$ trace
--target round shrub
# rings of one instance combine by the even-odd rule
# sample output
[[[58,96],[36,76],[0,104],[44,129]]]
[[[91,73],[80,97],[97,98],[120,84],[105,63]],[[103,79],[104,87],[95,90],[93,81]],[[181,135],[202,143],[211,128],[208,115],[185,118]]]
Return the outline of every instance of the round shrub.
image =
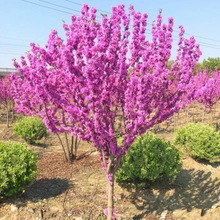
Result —
[[[44,137],[48,136],[47,135],[47,131],[46,127],[40,118],[34,117],[35,116],[27,117],[27,116],[22,118],[18,121],[17,121],[13,127],[14,132],[20,136],[22,138],[28,143],[31,144],[35,143]]]
[[[168,177],[171,182],[175,180],[177,174],[182,166],[181,157],[181,152],[179,151],[173,146],[168,142],[157,137],[152,132],[148,132],[143,135],[137,138],[121,161],[120,168],[116,174],[116,181],[121,185],[126,187],[133,184],[137,187],[142,187],[146,186],[150,183],[164,176]]]
[[[183,146],[185,149],[193,158],[198,159],[204,159],[212,163],[216,161],[216,160],[220,158],[220,133],[216,131],[217,130],[213,127],[205,124],[199,123],[189,123],[184,126],[176,131],[174,135],[174,143],[178,145]]]
[[[27,148],[25,144],[8,142],[4,143],[0,142],[0,196],[10,196],[21,191],[25,189],[25,187],[35,179],[37,172],[37,156],[29,150]]]

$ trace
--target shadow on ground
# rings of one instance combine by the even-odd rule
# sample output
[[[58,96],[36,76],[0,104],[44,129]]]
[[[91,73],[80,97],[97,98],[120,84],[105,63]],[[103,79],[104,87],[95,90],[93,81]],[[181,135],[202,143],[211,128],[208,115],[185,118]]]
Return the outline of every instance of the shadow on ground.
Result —
[[[27,202],[31,201],[32,202],[36,203],[44,199],[47,199],[58,196],[65,192],[73,186],[74,185],[70,184],[68,179],[54,178],[50,179],[44,178],[46,179],[42,179],[34,181],[31,185],[27,187],[23,193],[20,193],[7,198],[2,198],[2,200],[0,200],[0,206],[4,203],[13,203],[20,207],[26,206]]]
[[[38,142],[40,143],[36,143],[32,144],[33,146],[41,148],[48,148],[48,144],[42,143]]]
[[[37,180],[30,186],[25,190],[24,196],[25,200],[30,200],[28,201],[36,202],[43,199],[47,199],[53,197],[55,197],[61,194],[67,190],[70,186],[69,181],[66,179],[57,178],[49,179],[45,178],[47,179],[43,179]]]
[[[211,176],[211,172],[204,172],[203,170],[199,170],[195,171],[194,169],[187,170],[183,169],[179,174],[174,184],[172,185],[165,184],[161,182],[156,184],[150,188],[142,190],[136,190],[129,196],[131,200],[135,205],[138,210],[144,210],[141,214],[133,216],[133,219],[142,219],[146,215],[154,213],[160,216],[162,212],[166,210],[171,211],[178,210],[187,210],[189,213],[193,208],[201,209],[201,216],[205,215],[207,211],[215,204],[219,202],[220,192],[220,182],[218,178],[212,179]]]

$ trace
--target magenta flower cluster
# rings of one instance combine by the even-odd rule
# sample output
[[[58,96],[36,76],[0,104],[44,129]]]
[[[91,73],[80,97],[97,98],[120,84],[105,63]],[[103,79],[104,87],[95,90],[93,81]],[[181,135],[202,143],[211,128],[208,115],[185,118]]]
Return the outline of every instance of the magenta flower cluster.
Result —
[[[127,15],[123,4],[113,8],[111,17],[103,16],[101,22],[96,22],[96,9],[84,5],[81,11],[81,16],[72,15],[72,21],[70,25],[64,24],[66,35],[65,42],[60,38],[55,30],[51,32],[46,48],[42,48],[33,43],[27,57],[21,57],[21,64],[15,61],[14,65],[20,74],[11,76],[17,110],[27,115],[36,115],[43,118],[45,123],[51,132],[71,131],[73,135],[77,134],[83,139],[93,142],[100,152],[104,151],[106,157],[112,156],[117,159],[124,155],[136,136],[141,134],[154,125],[165,120],[179,110],[186,100],[184,99],[187,86],[193,76],[193,69],[201,53],[193,37],[189,39],[183,39],[184,29],[180,26],[177,56],[170,70],[168,66],[168,61],[171,55],[173,24],[173,18],[168,18],[168,24],[162,24],[162,17],[160,13],[152,27],[152,41],[146,39],[147,15],[136,12],[131,6]],[[123,140],[120,147],[117,142],[116,128]]]

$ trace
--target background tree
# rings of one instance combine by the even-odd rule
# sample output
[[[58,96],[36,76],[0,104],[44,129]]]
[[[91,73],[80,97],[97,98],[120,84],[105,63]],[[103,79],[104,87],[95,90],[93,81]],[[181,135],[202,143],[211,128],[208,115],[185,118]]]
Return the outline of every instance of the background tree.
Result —
[[[9,117],[10,111],[13,111],[13,97],[12,99],[11,85],[10,81],[9,76],[6,76],[0,79],[0,106],[4,109],[5,109],[7,121],[7,127],[9,127]],[[12,113],[12,121],[13,119],[13,112]]]
[[[217,103],[220,97],[220,71],[210,71],[206,68],[202,71],[198,71],[196,75],[193,79],[192,82],[193,87],[194,85],[194,91],[195,91],[194,95],[194,99],[200,103],[204,105],[204,107],[211,109],[213,105]]]
[[[189,92],[190,94],[193,89],[195,91],[192,100],[195,100],[203,105],[204,109],[203,110],[202,122],[204,122],[205,118],[205,112],[209,110],[209,112],[213,110],[213,106],[219,101],[220,97],[220,71],[216,70],[214,71],[208,70],[208,68],[203,69],[205,70],[200,70],[196,72],[195,76],[191,82],[191,89],[190,87]],[[213,114],[211,114],[211,124],[213,121]]]
[[[128,15],[125,11],[124,4],[112,8],[112,13],[109,18],[104,14],[100,23],[96,19],[96,8],[90,8],[85,4],[81,10],[81,16],[72,16],[70,25],[64,24],[66,35],[65,42],[59,37],[56,31],[52,31],[45,49],[31,43],[31,50],[26,59],[22,57],[20,65],[15,61],[15,66],[22,77],[12,77],[13,85],[17,84],[19,88],[26,89],[34,97],[26,99],[27,91],[15,99],[18,110],[24,108],[27,112],[38,104],[39,108],[37,114],[43,118],[46,125],[52,132],[57,131],[67,130],[85,140],[92,142],[99,152],[102,166],[108,179],[108,208],[105,212],[108,220],[114,218],[114,202],[113,198],[114,184],[114,176],[118,169],[121,160],[137,136],[143,134],[146,130],[170,117],[186,105],[186,92],[193,76],[194,67],[201,53],[193,37],[184,40],[184,29],[180,25],[180,29],[177,56],[172,66],[168,69],[168,61],[171,55],[173,24],[173,18],[168,18],[168,24],[162,24],[162,15],[158,14],[156,22],[152,24],[152,41],[146,39],[147,15],[135,11],[131,5]],[[119,137],[122,139],[121,143],[117,142]],[[29,104],[23,104],[28,100]],[[34,104],[31,102],[36,99]]]
[[[68,137],[71,130],[71,126],[66,124],[63,112],[58,101],[60,96],[55,97],[53,91],[46,85],[50,82],[52,87],[58,87],[58,83],[57,83],[51,79],[51,75],[56,74],[56,70],[52,69],[47,71],[47,62],[40,62],[44,60],[39,59],[38,55],[38,51],[34,44],[31,44],[33,53],[28,54],[28,58],[30,65],[29,67],[26,62],[24,57],[21,57],[23,67],[20,67],[15,61],[15,66],[21,75],[11,74],[11,82],[12,96],[15,103],[15,110],[22,114],[29,116],[34,116],[42,118],[43,122],[47,127],[50,132],[56,134],[59,140],[63,150],[66,162],[72,162],[76,157],[78,147],[79,143],[77,136],[75,136],[75,141],[73,136]],[[55,60],[55,52],[53,56],[53,51],[48,50],[44,55],[48,57],[52,56]],[[59,133],[64,133],[64,141],[63,141]],[[34,65],[35,61],[37,63],[38,61],[38,65]],[[50,45],[49,48],[53,47],[53,45]]]
[[[202,64],[202,63],[197,62],[194,69],[194,75],[198,74],[196,73],[202,70],[203,69]]]
[[[220,70],[220,57],[216,58],[212,58],[210,57],[206,60],[205,58],[202,63],[202,68],[204,68],[202,69],[207,68],[212,71],[215,71],[215,69]]]

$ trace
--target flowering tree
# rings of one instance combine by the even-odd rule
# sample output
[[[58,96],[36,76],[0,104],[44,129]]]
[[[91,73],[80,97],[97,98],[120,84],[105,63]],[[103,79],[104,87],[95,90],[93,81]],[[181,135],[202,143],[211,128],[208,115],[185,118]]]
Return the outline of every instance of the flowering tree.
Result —
[[[9,113],[11,109],[13,104],[13,100],[11,90],[11,86],[9,78],[9,76],[5,76],[4,78],[0,79],[0,106],[1,106],[6,110],[7,120],[7,127],[9,127]]]
[[[57,64],[52,64],[57,60],[61,62],[59,57],[60,55],[56,49],[57,45],[62,43],[61,39],[54,36],[55,32],[52,32],[49,40],[46,46],[47,50],[42,49],[34,44],[31,44],[31,52],[27,55],[28,63],[26,62],[25,57],[21,56],[21,66],[14,60],[14,64],[20,75],[11,74],[11,78],[12,96],[15,103],[15,109],[20,113],[29,116],[34,116],[42,118],[49,131],[56,134],[61,144],[64,154],[66,162],[71,162],[75,159],[79,142],[77,136],[75,136],[75,142],[72,135],[69,141],[67,134],[70,133],[72,125],[67,123],[65,118],[65,114],[61,107],[62,102],[67,100],[62,100],[60,94],[65,85],[62,82],[62,75],[57,73],[63,70],[52,65],[59,65]],[[61,140],[60,133],[65,133],[65,143]],[[51,68],[47,67],[51,64]],[[54,92],[56,87],[56,93]],[[59,80],[58,76],[61,77]]]
[[[203,112],[202,121],[204,121],[205,115],[205,110],[212,111],[212,107],[219,101],[220,97],[220,72],[216,67],[215,71],[209,70],[207,69],[209,68],[205,68],[205,69],[197,71],[195,76],[191,81],[191,85],[188,91],[191,95],[193,90],[194,91],[193,93],[192,100],[195,100],[203,105],[204,109]],[[213,115],[212,114],[211,122],[212,124],[213,119]]]
[[[209,71],[206,67],[202,72],[201,70],[197,72],[195,77],[191,80],[191,84],[194,86],[193,90],[195,91],[194,94],[194,99],[195,99],[206,107],[210,108],[215,104],[216,104],[220,97],[220,73],[216,68],[215,71]]]
[[[168,18],[168,24],[162,24],[162,15],[158,14],[156,22],[152,24],[152,37],[151,41],[146,40],[147,15],[135,11],[133,7],[129,7],[129,14],[126,13],[123,4],[113,8],[110,18],[104,15],[101,22],[96,21],[96,8],[90,8],[85,4],[82,8],[80,17],[72,15],[72,21],[70,25],[64,24],[66,35],[66,41],[62,41],[56,31],[52,31],[45,49],[31,43],[31,50],[26,59],[22,57],[21,64],[15,62],[15,66],[22,77],[12,77],[13,84],[27,91],[15,100],[17,107],[28,112],[34,109],[38,106],[36,114],[40,115],[51,132],[67,130],[85,140],[91,141],[100,153],[101,163],[108,179],[108,208],[105,212],[108,219],[115,218],[113,201],[114,179],[114,174],[118,170],[121,158],[125,155],[135,138],[153,126],[165,120],[183,107],[186,102],[186,93],[188,86],[192,79],[194,67],[201,53],[193,37],[184,40],[184,28],[180,26],[177,56],[171,68],[168,68],[168,61],[171,55],[173,24],[173,18]],[[24,103],[31,97],[36,101],[28,104]],[[123,139],[122,143],[118,143],[118,136]],[[192,96],[188,93],[187,98]],[[59,111],[60,116],[56,115]],[[26,99],[28,93],[29,98]]]
[[[66,124],[63,112],[60,108],[60,104],[53,99],[54,98],[52,90],[47,87],[44,88],[46,82],[44,81],[50,80],[51,74],[54,74],[54,70],[50,72],[49,69],[47,75],[43,70],[43,66],[40,66],[40,71],[38,66],[27,66],[24,60],[23,56],[22,59],[23,67],[20,67],[15,61],[15,65],[20,74],[19,75],[11,74],[12,97],[15,103],[15,110],[22,114],[29,116],[34,116],[42,118],[44,123],[51,132],[56,134],[59,140],[63,150],[66,162],[72,162],[76,157],[77,151],[79,144],[78,138],[71,135],[71,139],[69,141],[68,135],[71,130],[71,126]],[[37,56],[37,51],[33,57],[30,53],[28,56],[30,63],[35,59],[35,55]],[[65,142],[60,138],[60,133],[64,133],[65,138]],[[51,85],[56,86],[52,82]],[[34,52],[34,47],[32,49]]]

